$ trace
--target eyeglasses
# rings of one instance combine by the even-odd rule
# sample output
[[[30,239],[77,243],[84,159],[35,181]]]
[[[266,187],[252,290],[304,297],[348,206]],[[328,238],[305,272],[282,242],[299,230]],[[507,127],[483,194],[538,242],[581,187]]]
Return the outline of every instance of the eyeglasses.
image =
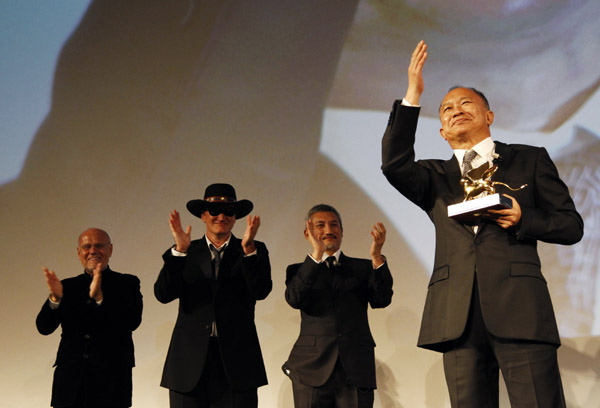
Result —
[[[208,211],[211,216],[217,216],[221,214],[226,215],[224,216],[230,217],[234,216],[236,213],[235,207],[229,206],[216,206],[214,207],[208,208]]]

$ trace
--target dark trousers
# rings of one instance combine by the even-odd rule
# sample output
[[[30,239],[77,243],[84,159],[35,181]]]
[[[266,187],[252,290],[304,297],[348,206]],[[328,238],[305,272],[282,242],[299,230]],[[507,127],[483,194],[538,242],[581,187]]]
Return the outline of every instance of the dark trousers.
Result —
[[[477,285],[475,282],[468,323],[463,336],[455,342],[452,348],[444,353],[443,360],[446,379],[452,408],[497,408],[499,404],[499,370],[501,370],[507,389],[512,408],[561,408],[566,407],[559,370],[555,345],[528,341],[500,339],[491,335],[487,330],[482,316]]]
[[[182,393],[170,390],[169,395],[171,408],[258,408],[258,402],[257,389],[238,391],[232,389],[228,381],[221,359],[219,346],[217,338],[211,338],[204,369],[198,384],[192,391],[186,393]]]
[[[373,389],[360,389],[348,383],[347,377],[339,358],[338,359],[331,375],[327,381],[320,387],[312,387],[304,385],[296,381],[292,380],[294,403],[295,408],[372,408],[374,401],[374,393]]]
[[[116,406],[112,405],[104,406],[98,406],[94,405],[93,408],[128,408],[131,406]],[[68,406],[62,406],[59,408],[86,408],[89,406],[83,405],[72,405]]]
[[[59,408],[85,408],[89,407],[89,405],[85,405],[81,403],[78,403],[78,404],[66,406],[62,406]],[[93,408],[128,408],[131,406],[118,406],[112,405],[100,406],[94,405]]]
[[[54,392],[60,392],[53,389],[53,407],[68,408],[127,408],[131,407],[132,368],[126,369],[113,370],[111,379],[113,380],[112,387],[103,388],[103,401],[108,401],[101,404],[97,401],[99,389],[92,390],[95,378],[103,374],[88,370],[83,370],[80,376],[80,381],[74,401],[71,403],[66,403],[71,397],[61,394],[58,401],[54,400]],[[64,369],[64,367],[56,367],[54,381],[59,381],[57,378],[57,370]],[[58,375],[59,379],[63,373],[59,373]]]

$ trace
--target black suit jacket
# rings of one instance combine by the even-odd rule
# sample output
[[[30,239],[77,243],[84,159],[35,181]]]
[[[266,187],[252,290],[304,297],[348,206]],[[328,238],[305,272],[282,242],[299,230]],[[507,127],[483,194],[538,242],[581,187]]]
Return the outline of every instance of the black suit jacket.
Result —
[[[574,205],[566,185],[560,180],[557,170],[545,149],[523,145],[511,145],[495,142],[499,168],[493,178],[514,187],[527,184],[527,188],[514,192],[499,186],[498,192],[512,195],[521,206],[522,217],[518,227],[505,230],[492,221],[482,221],[475,235],[471,227],[447,217],[447,206],[463,200],[464,196],[460,181],[461,175],[458,163],[454,156],[448,160],[420,160],[415,162],[414,144],[419,108],[402,106],[396,101],[382,142],[383,172],[391,184],[402,194],[425,211],[435,226],[436,244],[434,267],[429,285],[418,342],[418,346],[443,351],[447,343],[458,338],[465,330],[475,276],[477,281],[484,320],[488,331],[499,338],[532,340],[559,345],[560,341],[551,300],[537,251],[537,241],[564,244],[575,244],[583,236],[583,222]]]
[[[300,334],[284,367],[289,376],[305,385],[316,387],[323,385],[331,374],[339,356],[350,382],[357,387],[366,388],[376,388],[374,349],[375,344],[369,327],[367,309],[368,303],[373,308],[383,308],[390,304],[392,296],[392,277],[388,268],[387,262],[378,269],[373,269],[371,260],[346,257],[342,252],[340,256],[340,264],[333,273],[324,263],[317,263],[308,255],[303,263],[288,266],[286,274],[286,300],[292,307],[301,310],[301,323]]]
[[[267,379],[257,333],[254,321],[256,300],[265,299],[272,289],[270,265],[267,247],[261,242],[255,241],[257,255],[244,257],[240,239],[232,237],[222,256],[217,280],[212,279],[211,255],[205,238],[192,241],[185,257],[172,256],[170,248],[163,255],[164,265],[154,286],[155,297],[164,304],[179,298],[179,310],[164,368],[161,386],[180,392],[190,392],[198,383],[204,367],[213,321],[216,323],[223,365],[232,388],[239,391],[252,389],[267,384]]]
[[[51,406],[71,406],[75,401],[80,387],[85,387],[83,393],[87,406],[111,406],[126,407],[131,406],[132,390],[131,368],[135,365],[132,332],[141,324],[142,310],[142,298],[139,279],[132,275],[118,273],[107,268],[102,273],[103,302],[99,306],[89,296],[91,276],[85,273],[75,277],[62,280],[63,290],[63,297],[57,309],[52,309],[47,300],[36,318],[36,325],[39,332],[45,335],[51,334],[60,325],[62,329],[61,339],[56,359]]]

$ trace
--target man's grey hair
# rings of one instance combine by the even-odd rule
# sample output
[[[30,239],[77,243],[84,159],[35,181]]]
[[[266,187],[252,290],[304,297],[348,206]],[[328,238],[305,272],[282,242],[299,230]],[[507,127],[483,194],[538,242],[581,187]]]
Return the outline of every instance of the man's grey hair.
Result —
[[[476,93],[482,100],[487,110],[491,110],[489,102],[485,95],[480,91],[473,87],[469,87],[461,85],[455,85],[450,88],[449,88],[448,92],[450,92],[456,89],[462,88],[470,90]],[[438,113],[441,109],[441,102],[440,105],[438,109]]]

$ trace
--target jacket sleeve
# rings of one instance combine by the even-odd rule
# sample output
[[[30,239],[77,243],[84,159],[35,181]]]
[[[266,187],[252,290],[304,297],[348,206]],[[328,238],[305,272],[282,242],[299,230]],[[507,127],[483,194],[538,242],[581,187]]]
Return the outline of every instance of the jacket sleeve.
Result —
[[[583,235],[583,221],[576,209],[567,187],[559,177],[558,171],[544,148],[539,148],[535,163],[534,187],[535,191],[535,206],[521,206],[522,212],[520,226],[517,231],[517,239],[534,239],[550,243],[569,245],[579,242]]]
[[[286,287],[285,296],[286,300],[290,306],[296,309],[301,309],[310,302],[311,290],[315,281],[318,269],[321,265],[313,260],[310,256],[307,256],[302,264],[295,264],[287,266],[286,275]]]
[[[252,296],[254,300],[261,300],[266,298],[272,289],[271,269],[268,251],[264,243],[256,241],[255,242],[258,254],[244,257],[242,254],[242,271],[250,296]]]
[[[372,271],[369,275],[368,283],[369,289],[369,303],[372,308],[383,308],[387,306],[391,303],[393,292],[392,287],[393,283],[393,279],[388,266],[387,259],[384,264],[377,269],[373,269],[371,264]]]
[[[170,247],[163,255],[164,264],[154,285],[154,293],[157,300],[162,303],[168,303],[180,297],[182,293],[184,284],[183,277],[183,272],[187,258],[188,257],[177,257],[172,255]]]
[[[382,172],[388,180],[401,194],[426,211],[429,201],[430,181],[429,170],[415,161],[414,145],[418,119],[420,108],[403,106],[400,101],[395,101],[382,141]]]
[[[49,300],[46,300],[37,316],[36,321],[36,326],[39,333],[43,335],[48,335],[54,332],[60,324],[60,313],[58,309],[52,309],[49,305]]]

